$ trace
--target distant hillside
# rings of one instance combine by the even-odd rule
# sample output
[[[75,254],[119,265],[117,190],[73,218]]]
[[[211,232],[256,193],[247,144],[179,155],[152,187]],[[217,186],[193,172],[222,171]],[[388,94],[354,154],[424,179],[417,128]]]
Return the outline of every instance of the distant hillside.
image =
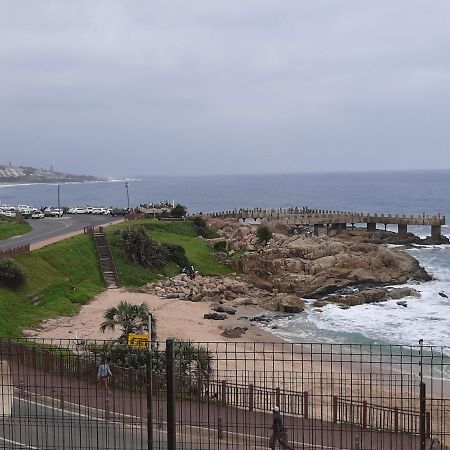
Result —
[[[54,171],[55,170],[38,169],[30,167],[20,167],[0,165],[0,183],[46,183],[56,182],[60,183],[71,182],[100,181],[103,179],[88,175],[78,175],[70,174]]]

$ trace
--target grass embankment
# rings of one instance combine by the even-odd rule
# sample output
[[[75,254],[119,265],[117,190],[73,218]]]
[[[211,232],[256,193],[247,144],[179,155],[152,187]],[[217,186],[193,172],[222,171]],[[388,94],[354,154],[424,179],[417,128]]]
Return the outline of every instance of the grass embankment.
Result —
[[[0,240],[6,239],[12,237],[22,235],[28,233],[32,228],[26,221],[13,219],[0,215]]]
[[[34,327],[45,319],[74,314],[84,304],[105,289],[93,241],[89,235],[81,235],[48,246],[28,254],[21,255],[15,258],[26,274],[26,281],[22,289],[16,290],[0,287],[0,336],[20,336],[23,329]],[[113,232],[119,228],[142,225],[154,239],[160,242],[179,244],[184,247],[189,260],[202,274],[221,275],[229,274],[232,270],[218,262],[214,257],[213,252],[205,243],[198,239],[198,229],[190,222],[160,222],[153,220],[144,220],[112,226],[106,229],[119,275],[119,285],[127,287],[140,286],[160,278],[160,274],[171,276],[179,273],[180,269],[172,262],[161,271],[153,272],[126,261]]]
[[[26,282],[20,290],[14,290],[0,287],[0,336],[19,336],[24,328],[36,326],[43,319],[72,314],[76,312],[79,307],[104,289],[104,286],[94,245],[90,236],[84,235],[72,238],[15,258],[18,263],[22,266],[26,274]]]
[[[159,278],[158,274],[162,274],[168,276],[172,276],[179,273],[179,268],[172,264],[168,266],[162,271],[150,271],[128,262],[124,258],[123,253],[117,245],[118,239],[114,232],[118,229],[137,226],[143,226],[152,238],[161,243],[176,244],[180,245],[185,249],[186,255],[189,260],[202,275],[226,275],[234,271],[216,260],[214,256],[214,252],[205,243],[198,239],[199,234],[199,230],[191,221],[178,221],[174,222],[166,221],[160,221],[149,219],[124,223],[108,227],[107,231],[108,239],[110,243],[119,275],[119,284],[122,286],[140,286],[151,281],[155,281]],[[208,231],[212,234],[212,229]]]

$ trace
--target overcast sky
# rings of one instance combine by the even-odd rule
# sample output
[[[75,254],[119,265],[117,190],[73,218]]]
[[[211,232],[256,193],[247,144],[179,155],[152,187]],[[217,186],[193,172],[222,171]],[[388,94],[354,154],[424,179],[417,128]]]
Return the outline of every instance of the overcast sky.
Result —
[[[437,0],[354,1],[288,0],[191,1],[111,0],[0,0],[0,164],[12,161],[15,165],[52,166],[64,171],[111,176],[128,176],[161,173],[252,173],[392,169],[450,168],[450,2]]]

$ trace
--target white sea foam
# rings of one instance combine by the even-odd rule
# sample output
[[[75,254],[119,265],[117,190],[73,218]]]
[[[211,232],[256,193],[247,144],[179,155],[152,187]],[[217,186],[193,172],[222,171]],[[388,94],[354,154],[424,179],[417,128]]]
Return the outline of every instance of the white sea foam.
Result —
[[[417,345],[420,338],[425,344],[445,347],[444,352],[450,355],[450,298],[443,298],[439,293],[450,296],[450,245],[442,246],[417,247],[409,250],[435,279],[431,282],[423,283],[411,283],[403,286],[415,287],[421,294],[421,299],[405,298],[407,307],[401,306],[394,299],[383,303],[359,305],[346,310],[331,304],[321,309],[313,308],[308,301],[306,313],[289,318],[284,318],[276,321],[277,330],[270,330],[286,339],[294,341],[307,340],[327,342],[390,343],[390,344]]]

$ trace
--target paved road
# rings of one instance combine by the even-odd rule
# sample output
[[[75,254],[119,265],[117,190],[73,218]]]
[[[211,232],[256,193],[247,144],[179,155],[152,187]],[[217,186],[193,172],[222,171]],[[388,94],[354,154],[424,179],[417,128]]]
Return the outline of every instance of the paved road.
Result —
[[[33,228],[30,232],[24,235],[2,240],[0,240],[0,250],[4,250],[20,246],[26,244],[35,244],[39,242],[51,239],[81,230],[87,226],[96,226],[108,223],[120,219],[109,216],[87,215],[67,215],[60,218],[47,218],[28,221]]]
[[[67,449],[73,450],[90,449],[140,450],[147,449],[147,436],[145,427],[109,422],[104,419],[69,409],[63,410],[44,403],[38,399],[30,398],[21,398],[15,397],[11,416],[4,416],[0,428],[0,449],[17,450],[58,450]],[[160,449],[165,449],[166,445],[161,443]]]

